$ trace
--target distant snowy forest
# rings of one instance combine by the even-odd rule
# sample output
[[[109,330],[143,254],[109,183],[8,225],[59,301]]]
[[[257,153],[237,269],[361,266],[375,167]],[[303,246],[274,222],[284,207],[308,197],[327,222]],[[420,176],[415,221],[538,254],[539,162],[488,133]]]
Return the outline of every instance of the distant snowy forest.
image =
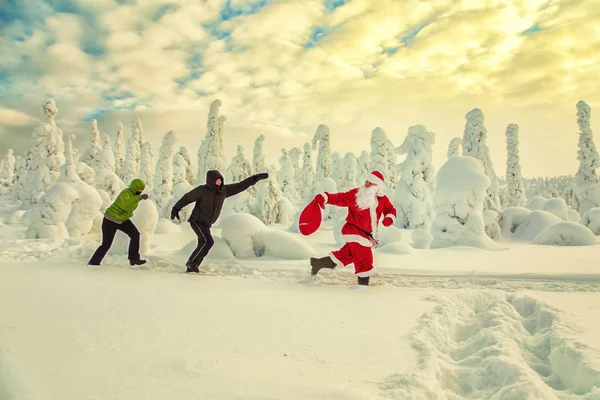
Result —
[[[134,177],[144,180],[154,206],[149,213],[158,218],[167,218],[175,201],[196,185],[204,184],[207,170],[218,169],[225,175],[227,182],[239,181],[255,173],[269,172],[270,177],[241,195],[227,201],[222,214],[249,213],[268,225],[288,225],[292,231],[299,212],[318,193],[324,191],[344,191],[360,185],[371,170],[379,170],[385,177],[385,191],[398,210],[397,228],[431,232],[417,235],[423,246],[441,247],[460,244],[491,248],[500,236],[517,235],[521,224],[547,227],[558,221],[570,221],[600,234],[600,194],[597,169],[600,165],[590,126],[591,109],[583,100],[576,104],[579,130],[578,170],[574,176],[524,178],[519,164],[519,125],[509,124],[505,132],[507,157],[505,180],[498,177],[487,143],[487,131],[483,112],[477,108],[467,112],[463,136],[454,138],[448,143],[447,162],[436,172],[432,165],[433,147],[436,143],[435,134],[422,125],[408,127],[406,136],[399,146],[394,145],[384,130],[378,127],[371,132],[370,149],[365,149],[359,154],[341,154],[331,147],[331,131],[326,125],[318,125],[311,142],[302,147],[282,148],[277,165],[267,165],[263,151],[264,136],[258,136],[250,152],[239,145],[232,159],[225,158],[223,143],[226,132],[226,117],[220,114],[221,100],[211,102],[205,136],[194,151],[178,145],[178,133],[171,131],[165,133],[160,148],[156,149],[145,139],[143,121],[135,118],[129,131],[119,121],[113,134],[102,133],[96,119],[91,122],[89,146],[81,150],[73,147],[74,135],[62,131],[55,121],[58,110],[54,99],[47,99],[41,107],[46,120],[33,131],[29,148],[24,154],[16,155],[9,149],[0,163],[0,194],[20,202],[21,206],[8,223],[20,223],[28,227],[27,238],[68,238],[98,232],[103,212]],[[327,209],[324,218],[336,224],[345,217],[345,213]],[[192,206],[188,206],[181,215],[187,217]]]

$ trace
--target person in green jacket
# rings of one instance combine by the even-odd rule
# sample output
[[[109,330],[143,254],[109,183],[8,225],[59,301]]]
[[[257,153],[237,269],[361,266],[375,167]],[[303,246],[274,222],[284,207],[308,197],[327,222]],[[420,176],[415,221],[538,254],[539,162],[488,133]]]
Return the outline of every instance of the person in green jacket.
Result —
[[[139,251],[140,243],[140,233],[136,227],[130,219],[137,208],[140,201],[148,199],[148,194],[142,194],[146,184],[140,179],[134,179],[128,188],[124,189],[117,197],[113,203],[105,212],[102,227],[102,243],[95,252],[87,264],[90,266],[99,266],[111,246],[117,231],[121,231],[130,237],[129,250],[128,257],[131,265],[141,265],[146,263],[146,260],[141,260]]]

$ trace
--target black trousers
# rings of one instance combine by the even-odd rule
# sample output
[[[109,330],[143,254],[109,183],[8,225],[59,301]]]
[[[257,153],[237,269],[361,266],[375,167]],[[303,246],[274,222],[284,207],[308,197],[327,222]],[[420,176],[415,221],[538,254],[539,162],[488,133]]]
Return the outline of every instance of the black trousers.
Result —
[[[138,230],[131,220],[128,220],[121,224],[116,223],[104,218],[102,225],[102,243],[95,252],[89,262],[90,265],[99,265],[111,247],[117,231],[121,231],[130,237],[129,250],[128,256],[129,260],[139,260],[140,258],[139,250],[140,246],[140,234]]]
[[[198,268],[214,244],[214,240],[212,236],[210,231],[210,227],[199,223],[191,219],[190,224],[192,228],[196,234],[198,238],[198,243],[196,249],[192,253],[189,258],[187,264],[193,267]]]

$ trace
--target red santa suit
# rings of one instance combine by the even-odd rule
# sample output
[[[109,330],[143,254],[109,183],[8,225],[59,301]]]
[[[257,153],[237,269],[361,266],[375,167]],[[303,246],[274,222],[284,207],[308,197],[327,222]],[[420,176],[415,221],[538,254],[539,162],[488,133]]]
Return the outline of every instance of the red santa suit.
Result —
[[[375,170],[368,176],[366,180],[376,185],[369,188],[362,187],[353,189],[347,192],[339,193],[321,193],[315,199],[318,204],[323,203],[348,208],[348,213],[345,224],[342,228],[342,237],[346,243],[341,249],[331,253],[330,257],[340,268],[353,263],[355,267],[355,274],[360,277],[368,277],[374,274],[372,247],[378,244],[374,238],[377,232],[378,224],[382,217],[384,226],[389,226],[393,224],[396,218],[396,210],[387,196],[382,193],[381,188],[384,182],[382,174]],[[370,195],[365,197],[366,193]]]

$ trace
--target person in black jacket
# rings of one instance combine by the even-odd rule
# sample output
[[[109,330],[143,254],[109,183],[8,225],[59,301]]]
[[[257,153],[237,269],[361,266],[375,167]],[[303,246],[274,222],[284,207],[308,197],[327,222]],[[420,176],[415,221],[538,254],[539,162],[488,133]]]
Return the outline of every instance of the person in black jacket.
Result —
[[[268,173],[262,173],[254,175],[240,182],[224,185],[224,179],[221,173],[215,170],[207,171],[206,184],[197,187],[184,195],[173,207],[171,213],[171,219],[180,219],[179,215],[180,209],[195,201],[195,205],[188,221],[198,238],[198,243],[197,247],[190,256],[186,264],[187,268],[187,272],[199,272],[199,267],[205,257],[214,244],[214,240],[211,235],[210,229],[220,215],[223,204],[225,199],[235,195],[247,189],[259,181],[269,177]]]

